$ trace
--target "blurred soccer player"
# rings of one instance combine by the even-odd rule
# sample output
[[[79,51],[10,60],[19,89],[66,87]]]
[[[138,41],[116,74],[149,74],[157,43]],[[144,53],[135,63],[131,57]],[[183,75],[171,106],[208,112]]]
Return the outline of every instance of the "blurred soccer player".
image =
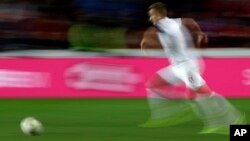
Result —
[[[196,46],[200,47],[202,43],[207,43],[207,37],[200,29],[197,23],[190,19],[182,19],[180,18],[174,19],[167,17],[167,11],[163,3],[154,3],[149,8],[148,14],[150,18],[149,19],[155,26],[156,31],[154,31],[154,28],[149,29],[150,34],[143,38],[141,44],[141,49],[150,48],[154,46],[162,47],[164,51],[169,57],[171,65],[160,70],[150,78],[146,85],[149,99],[149,103],[151,110],[151,119],[142,126],[147,127],[151,127],[175,125],[192,119],[192,116],[189,104],[185,102],[180,102],[177,100],[173,100],[173,93],[171,92],[173,87],[183,81],[190,92],[190,93],[195,95],[195,110],[202,119],[204,123],[205,127],[202,133],[223,132],[227,133],[228,128],[224,128],[231,124],[239,123],[243,120],[241,114],[230,104],[222,97],[214,93],[208,86],[200,73],[198,59],[187,49]],[[157,36],[153,35],[157,31]],[[195,37],[194,41],[192,37]],[[191,95],[188,96],[189,99]]]

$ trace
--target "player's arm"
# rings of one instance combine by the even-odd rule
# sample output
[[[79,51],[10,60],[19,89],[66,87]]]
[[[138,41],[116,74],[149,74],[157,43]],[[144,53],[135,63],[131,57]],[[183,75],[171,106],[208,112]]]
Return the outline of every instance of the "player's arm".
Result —
[[[143,51],[146,51],[148,49],[162,49],[162,47],[159,40],[157,36],[157,31],[155,27],[149,27],[144,33],[142,39],[140,43],[140,46]]]
[[[206,34],[203,32],[202,31],[200,27],[196,21],[194,19],[190,18],[182,18],[182,23],[190,32],[194,38],[194,40],[196,47],[201,47],[202,45],[207,43],[208,42],[208,38]]]
[[[147,33],[144,33],[143,37],[140,43],[140,46],[142,50],[146,49],[147,48],[146,43],[146,37],[145,39],[146,35],[145,34]]]
[[[147,35],[147,31],[145,31],[143,35],[142,39],[140,43],[141,51],[146,55],[148,55],[147,50],[148,48],[149,50],[149,45],[147,45],[147,37],[148,39]]]
[[[146,31],[143,35],[142,39],[140,43],[141,51],[145,54],[147,54],[146,49],[149,47],[146,45],[147,43],[146,39],[147,41],[146,36],[147,36],[146,33]]]

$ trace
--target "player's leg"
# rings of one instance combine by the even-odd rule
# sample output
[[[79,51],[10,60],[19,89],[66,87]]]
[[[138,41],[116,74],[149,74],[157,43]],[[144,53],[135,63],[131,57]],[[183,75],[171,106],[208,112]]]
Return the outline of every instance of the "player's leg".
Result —
[[[197,114],[203,122],[204,123],[204,127],[203,131],[200,132],[203,133],[216,133],[229,134],[229,125],[232,124],[241,124],[245,123],[245,119],[244,115],[231,104],[223,97],[220,95],[213,93],[215,94],[213,94],[209,96],[203,96],[197,97],[194,101],[194,110],[195,110]]]
[[[144,124],[143,123],[143,127],[154,127],[167,126],[174,125],[187,121],[191,119],[192,118],[186,115],[190,114],[191,107],[188,103],[184,101],[174,100],[173,97],[176,93],[174,84],[175,85],[182,81],[180,81],[180,79],[175,76],[171,69],[171,65],[170,67],[164,68],[162,69],[152,76],[146,84],[146,88],[148,96],[148,101],[151,112],[151,116],[149,120],[149,121]],[[193,119],[193,114],[192,117]]]
[[[195,89],[193,91],[199,95],[195,98],[195,105],[196,105],[195,109],[197,113],[202,120],[204,124],[204,129],[199,133],[216,133],[229,134],[229,125],[232,124],[241,124],[245,123],[245,119],[244,115],[231,104],[222,96],[216,93],[211,91],[205,83],[204,85]]]
[[[167,67],[160,70],[156,73],[147,81],[146,85],[145,85],[148,96],[148,97],[161,98],[169,98],[173,95],[174,91],[174,85],[178,84],[181,81],[172,73],[171,66],[169,67]]]
[[[194,101],[195,110],[199,116],[203,121],[205,126],[203,133],[215,132],[219,132],[224,133],[228,133],[228,128],[217,128],[220,127],[225,127],[231,124],[234,124],[239,123],[243,121],[241,113],[234,107],[223,97],[217,94],[211,90],[201,76],[199,72],[200,71],[195,71],[198,69],[192,68],[187,68],[191,65],[179,67],[177,68],[180,69],[175,71],[178,72],[177,76],[184,81],[188,88],[190,88],[192,92],[197,94]]]

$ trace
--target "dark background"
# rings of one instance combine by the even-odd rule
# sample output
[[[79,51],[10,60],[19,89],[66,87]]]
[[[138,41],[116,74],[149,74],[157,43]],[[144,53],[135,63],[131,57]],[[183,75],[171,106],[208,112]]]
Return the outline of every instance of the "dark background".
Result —
[[[139,48],[139,43],[142,35],[146,28],[152,25],[148,22],[147,11],[147,7],[151,4],[158,1],[152,0],[65,0],[2,0],[0,3],[0,50],[21,49],[75,49],[79,50],[99,48],[112,48],[111,43],[118,48]],[[204,48],[219,48],[242,47],[249,48],[250,44],[250,29],[249,25],[250,13],[250,4],[249,0],[167,0],[163,1],[167,6],[169,17],[185,17],[194,18],[199,24],[204,32],[208,35],[209,39],[208,45]],[[83,25],[80,32],[78,29],[71,32],[72,27],[76,25]],[[106,44],[106,41],[114,38],[117,37],[117,44],[112,42]],[[104,34],[108,33],[108,39]],[[77,46],[80,48],[73,48]],[[84,48],[85,46],[90,48]]]

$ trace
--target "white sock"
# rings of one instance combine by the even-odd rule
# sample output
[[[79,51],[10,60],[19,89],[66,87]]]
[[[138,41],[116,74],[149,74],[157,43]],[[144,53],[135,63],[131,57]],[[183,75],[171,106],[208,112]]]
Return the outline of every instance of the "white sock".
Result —
[[[148,101],[151,112],[151,119],[153,120],[164,119],[177,114],[191,108],[191,107],[187,101],[188,100],[180,100],[168,99],[164,97],[160,96],[162,95],[166,95],[167,92],[163,90],[159,89],[147,89],[148,97]]]
[[[203,121],[205,126],[208,127],[214,127],[224,125],[229,125],[235,123],[237,119],[241,116],[240,112],[223,97],[217,94],[215,94],[205,97],[199,97],[195,99],[196,106],[195,110],[198,115]]]

